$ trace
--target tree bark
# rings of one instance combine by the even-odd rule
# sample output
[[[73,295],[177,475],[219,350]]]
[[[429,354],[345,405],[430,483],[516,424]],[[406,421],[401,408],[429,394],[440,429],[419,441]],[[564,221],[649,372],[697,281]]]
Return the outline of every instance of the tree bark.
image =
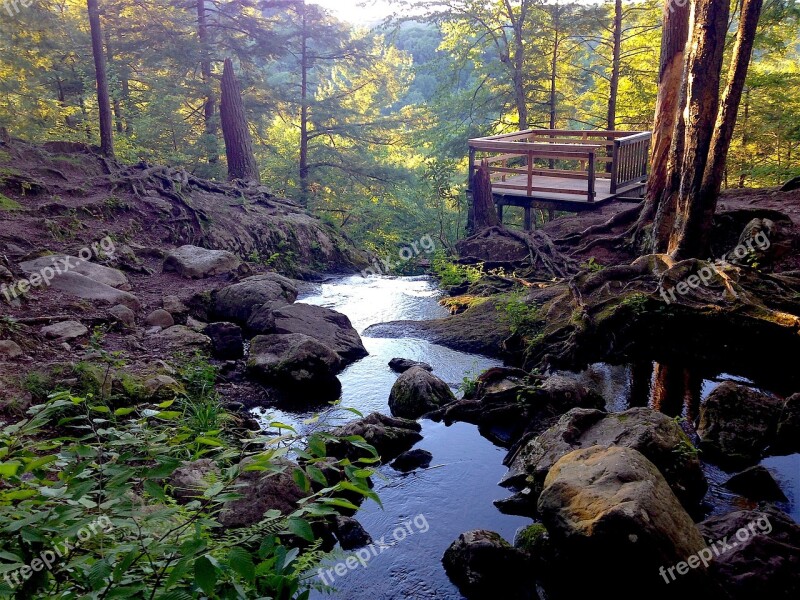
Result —
[[[103,37],[98,4],[98,0],[87,0],[87,9],[89,18],[94,62],[95,67],[97,94],[99,113],[100,143],[102,155],[114,158],[112,119],[111,105],[109,94],[105,55],[103,47]]]
[[[488,163],[484,161],[479,168],[473,177],[472,185],[473,201],[473,228],[472,233],[477,233],[484,229],[496,226],[500,224],[493,197],[492,190],[490,173]]]
[[[560,44],[560,7],[557,3],[553,8],[553,23],[554,35],[553,52],[551,60],[550,85],[549,108],[549,127],[551,130],[556,129],[557,121],[557,87],[558,65],[558,59]]]
[[[685,52],[689,29],[690,4],[687,0],[681,4],[666,0],[664,5],[658,92],[651,149],[651,167],[643,209],[636,227],[636,242],[640,241],[647,226],[656,221],[649,242],[645,244],[648,251],[660,252],[666,250],[671,224],[668,213],[674,213],[674,208],[667,207],[662,211],[661,218],[657,218],[663,197],[669,192],[668,172],[674,133],[681,129],[683,99],[682,95]],[[680,142],[674,149],[672,161],[677,161],[683,149]]]
[[[610,82],[610,91],[607,115],[607,129],[610,131],[616,131],[616,121],[617,101],[620,77],[621,57],[622,31],[622,0],[616,0],[615,5],[613,35],[613,49],[612,68]]]
[[[299,9],[301,13],[301,55],[300,59],[301,75],[300,151],[299,166],[299,175],[301,190],[301,201],[304,206],[308,206],[309,194],[309,120],[310,110],[308,98],[309,94],[308,78],[309,70],[308,41],[309,37],[306,5],[303,1]]]
[[[217,127],[215,119],[216,111],[216,99],[212,82],[212,71],[207,23],[206,0],[197,0],[198,37],[200,45],[201,59],[201,75],[206,96],[204,100],[203,110],[204,122],[204,133],[207,137],[208,154],[207,159],[209,164],[216,164],[220,158],[217,143]]]
[[[221,93],[220,114],[228,164],[228,176],[230,180],[237,179],[260,182],[260,175],[253,151],[252,141],[241,95],[231,59],[225,59],[221,87]]]
[[[690,180],[682,182],[678,219],[680,226],[673,234],[670,248],[676,259],[699,258],[708,255],[710,236],[729,151],[754,44],[757,27],[764,0],[743,0],[738,30],[726,86],[720,101],[719,94],[713,95],[710,89],[706,94],[709,100],[715,98],[715,120],[709,124],[705,116],[697,126],[710,127],[710,131],[704,131],[698,137],[698,150],[703,156],[690,156],[695,169]],[[719,67],[721,71],[725,37],[725,30],[719,33],[720,26],[715,22],[716,35],[722,37],[714,42],[721,47],[713,49],[719,54]],[[715,17],[727,21],[728,11],[724,10],[724,16]],[[700,77],[707,71],[697,71],[695,76]],[[716,0],[722,4],[728,5],[722,0]],[[708,137],[708,149],[704,146]],[[717,76],[717,88],[720,80]]]

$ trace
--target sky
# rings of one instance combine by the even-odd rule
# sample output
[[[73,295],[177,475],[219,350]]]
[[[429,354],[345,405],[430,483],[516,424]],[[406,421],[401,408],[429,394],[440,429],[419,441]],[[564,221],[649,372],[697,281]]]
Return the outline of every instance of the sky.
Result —
[[[356,24],[370,24],[380,20],[394,12],[391,6],[386,0],[310,0],[310,2],[318,4],[329,10],[340,19]]]

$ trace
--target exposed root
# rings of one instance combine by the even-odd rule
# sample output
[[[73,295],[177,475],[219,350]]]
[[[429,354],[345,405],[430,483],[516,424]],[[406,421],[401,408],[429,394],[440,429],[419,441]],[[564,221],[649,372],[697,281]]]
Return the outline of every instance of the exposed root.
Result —
[[[642,209],[640,205],[636,205],[632,207],[616,214],[604,223],[591,226],[581,232],[577,232],[556,240],[557,244],[573,245],[588,237],[609,232],[622,225],[627,225],[637,220]]]

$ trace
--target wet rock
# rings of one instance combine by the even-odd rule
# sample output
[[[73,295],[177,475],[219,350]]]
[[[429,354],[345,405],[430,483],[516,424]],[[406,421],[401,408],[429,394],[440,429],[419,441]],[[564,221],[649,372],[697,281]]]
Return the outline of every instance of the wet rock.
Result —
[[[221,473],[215,462],[209,459],[202,459],[191,462],[186,462],[171,474],[169,481],[172,496],[182,504],[186,504],[195,500],[202,499],[203,493],[212,485],[212,481],[221,478]]]
[[[221,289],[212,294],[212,316],[221,321],[232,322],[244,327],[255,310],[263,305],[278,306],[293,303],[297,298],[298,290],[290,280],[277,274],[271,273],[247,278],[240,282]]]
[[[114,306],[120,304],[127,306],[131,310],[136,311],[140,310],[140,302],[137,297],[125,291],[120,290],[75,272],[66,272],[53,279],[50,285],[50,289],[58,291],[70,296],[91,301],[95,303]]]
[[[15,342],[11,340],[0,340],[0,358],[8,359],[12,359],[17,358],[23,355],[23,351],[21,347]]]
[[[215,357],[221,360],[236,360],[244,357],[244,342],[241,328],[235,324],[229,323],[212,323],[205,328],[204,332],[211,340],[212,347]]]
[[[433,456],[430,452],[422,449],[413,449],[402,454],[390,464],[395,470],[406,473],[419,468],[424,469],[428,468],[432,462]]]
[[[157,309],[149,314],[145,319],[144,324],[148,327],[159,327],[163,329],[167,329],[175,324],[174,320],[171,314],[165,310],[161,309]]]
[[[674,565],[699,552],[706,545],[699,531],[655,465],[636,450],[619,446],[607,447],[597,446],[571,452],[559,460],[549,472],[537,506],[557,553],[552,574],[567,598],[588,593],[592,596],[637,597],[646,588],[649,598],[665,598],[689,591],[697,598],[708,587],[707,575],[703,569],[691,571],[668,586],[659,574],[660,568]],[[627,592],[621,596],[611,590],[619,590],[620,581],[624,581]],[[574,565],[581,565],[581,577],[574,578]]]
[[[178,349],[189,349],[196,348],[202,350],[207,350],[210,346],[210,339],[206,336],[195,331],[185,326],[180,325],[176,325],[162,331],[158,332],[154,335],[154,339],[163,344],[171,348]]]
[[[500,485],[520,489],[531,488],[531,492],[523,497],[533,503],[551,469],[562,457],[576,450],[599,446],[622,446],[634,449],[641,453],[657,467],[684,506],[691,509],[699,505],[706,493],[708,486],[697,453],[688,437],[674,420],[661,413],[648,408],[638,407],[619,413],[610,414],[594,409],[574,409],[562,416],[556,425],[521,446],[506,458],[509,471]]]
[[[236,528],[241,527],[248,527],[258,523],[263,519],[266,512],[270,510],[279,510],[284,516],[293,512],[298,508],[297,502],[308,495],[294,482],[292,472],[299,467],[295,464],[285,460],[283,464],[283,471],[276,473],[266,473],[262,471],[243,471],[237,482],[236,493],[243,496],[239,499],[226,503],[218,518],[219,523],[224,527]]]
[[[384,463],[388,463],[422,439],[420,424],[414,421],[373,413],[366,417],[350,423],[334,430],[333,435],[340,438],[355,436],[363,437],[367,444],[375,448]],[[345,442],[340,442],[329,446],[329,455],[354,460],[358,458],[371,456],[368,452]]]
[[[539,560],[545,558],[551,551],[549,540],[549,535],[545,526],[540,523],[534,523],[519,531],[515,537],[514,543],[514,547],[522,551],[530,557]]]
[[[326,390],[336,388],[337,380],[335,376],[341,367],[341,359],[331,348],[306,335],[300,334],[278,335],[273,334],[254,338],[251,343],[248,369],[253,376],[266,383],[297,386],[306,390]]]
[[[135,314],[131,309],[124,305],[116,305],[109,310],[109,315],[125,329],[133,329],[136,325],[136,318]]]
[[[368,355],[360,337],[347,316],[338,312],[322,307],[299,303],[278,308],[274,311],[275,321],[275,332],[285,334],[302,334],[315,338],[338,353],[345,363],[353,362]]]
[[[77,321],[66,321],[43,327],[40,332],[45,338],[62,342],[73,340],[87,335],[89,331],[83,324]]]
[[[788,500],[780,487],[771,474],[765,467],[759,465],[747,469],[731,477],[724,485],[730,490],[747,498],[758,501],[765,501],[784,502]]]
[[[172,400],[177,396],[185,393],[184,387],[173,378],[167,375],[159,374],[146,380],[144,384],[144,389],[147,396],[152,402],[159,403]]]
[[[195,279],[202,279],[219,275],[236,273],[242,264],[240,259],[230,252],[218,250],[210,250],[196,246],[186,245],[172,251],[167,255],[163,265],[163,272],[175,272],[184,278]]]
[[[56,280],[65,273],[69,272],[81,275],[96,282],[119,290],[130,291],[131,287],[128,279],[121,271],[83,260],[77,257],[64,255],[50,255],[20,264],[20,268],[30,277],[37,273],[45,277]]]
[[[533,580],[526,578],[525,557],[523,553],[512,546],[497,533],[484,530],[464,532],[446,551],[442,560],[445,570],[451,580],[467,598],[501,598],[506,599],[537,598]]]
[[[710,518],[699,525],[700,530],[710,544],[714,543],[720,551],[711,564],[710,571],[717,578],[733,600],[751,600],[755,598],[768,598],[772,600],[789,600],[797,597],[800,590],[800,527],[787,515],[776,509],[740,511]],[[727,540],[731,548],[727,550],[721,540]]]
[[[701,406],[698,431],[704,456],[724,465],[737,466],[744,466],[758,462],[770,442],[775,436],[778,424],[784,404],[780,399],[745,386],[728,381],[722,384],[711,393],[705,404]]]
[[[785,403],[778,422],[775,440],[770,449],[773,454],[791,454],[800,452],[800,394],[796,394],[788,398]]]
[[[409,359],[399,358],[393,358],[388,364],[391,369],[396,372],[401,374],[415,367],[420,367],[430,372],[434,371],[432,367],[426,363],[414,361]]]
[[[274,309],[272,304],[265,304],[256,308],[252,313],[246,324],[246,330],[250,336],[271,334],[275,332],[276,321],[275,316]]]
[[[395,383],[391,391],[389,399],[389,406],[393,415],[405,418],[416,419],[457,399],[446,383],[421,367],[414,367],[401,375]]]
[[[334,533],[342,549],[346,551],[352,550],[364,547],[372,543],[372,539],[370,535],[356,519],[344,516],[337,516],[335,520],[335,526]]]

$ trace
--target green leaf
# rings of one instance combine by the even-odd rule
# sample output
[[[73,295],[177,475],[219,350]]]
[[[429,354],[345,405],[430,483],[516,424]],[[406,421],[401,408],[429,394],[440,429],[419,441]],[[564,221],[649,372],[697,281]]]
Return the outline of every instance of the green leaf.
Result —
[[[314,542],[315,538],[313,531],[310,524],[306,520],[298,518],[290,518],[287,522],[287,529],[293,534],[309,542]]]
[[[326,478],[322,470],[312,465],[306,466],[306,472],[311,479],[316,482],[322,485],[327,487],[328,483]]]
[[[0,463],[0,477],[15,477],[22,464],[18,461],[10,461],[6,462]]]
[[[359,507],[352,503],[348,501],[344,500],[340,498],[323,498],[319,502],[329,505],[347,509],[352,510],[359,510]]]
[[[103,414],[107,414],[111,412],[109,408],[107,406],[99,405],[95,405],[97,406],[92,406],[91,405],[90,410]]]
[[[249,552],[242,548],[238,547],[231,548],[228,560],[230,568],[248,582],[255,581],[256,571],[254,562]]]
[[[204,437],[199,437],[194,440],[200,444],[215,447],[223,447],[224,443],[221,440],[212,438]]]
[[[55,461],[59,458],[57,455],[50,455],[48,456],[40,457],[32,460],[26,463],[25,468],[25,473],[31,472],[40,468]]]
[[[303,470],[298,468],[293,470],[292,476],[294,481],[300,489],[307,493],[310,489],[310,482],[308,478]]]
[[[131,414],[136,411],[136,410],[135,406],[130,408],[120,408],[115,411],[114,410],[114,415],[117,416],[127,416]]]
[[[201,590],[210,596],[214,593],[215,588],[218,577],[218,571],[207,555],[198,558],[195,562],[194,567],[195,582]]]
[[[167,502],[167,497],[162,487],[152,480],[144,480],[143,486],[145,491],[152,497],[157,500],[161,502]]]

